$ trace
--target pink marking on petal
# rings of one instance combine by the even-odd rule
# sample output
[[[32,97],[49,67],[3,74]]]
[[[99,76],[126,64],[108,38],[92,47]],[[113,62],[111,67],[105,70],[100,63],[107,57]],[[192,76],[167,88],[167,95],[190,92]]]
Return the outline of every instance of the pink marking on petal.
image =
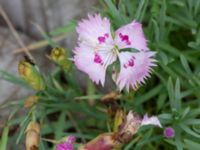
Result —
[[[133,67],[134,65],[134,60],[133,59],[129,60],[128,65],[128,66]]]
[[[107,33],[105,33],[104,36],[99,36],[98,39],[99,43],[101,44],[106,42],[106,40],[109,36],[109,34]]]
[[[124,35],[121,33],[119,33],[119,37],[121,38],[121,41],[126,43],[127,45],[131,45],[131,42],[129,40],[129,36],[128,35]]]
[[[120,64],[120,71],[118,76],[117,77],[116,83],[119,87],[121,91],[125,86],[127,90],[128,91],[130,87],[137,91],[138,87],[138,86],[144,84],[146,79],[150,76],[150,74],[152,71],[152,67],[156,65],[155,63],[156,59],[152,58],[155,54],[154,52],[141,52],[143,51],[135,53],[131,52],[120,52],[118,56],[119,56]]]
[[[106,41],[105,37],[101,36],[97,38],[99,39],[98,40],[100,44],[103,43],[105,43],[105,39]]]
[[[127,65],[125,64],[122,66],[125,68],[127,68]]]
[[[108,38],[110,36],[108,35],[110,34],[106,33],[105,32],[104,37]]]
[[[135,57],[133,55],[132,58],[130,60],[129,59],[127,63],[123,65],[124,68],[133,67],[135,65],[134,61]]]
[[[96,54],[95,54],[94,58],[94,62],[102,65],[103,63],[103,61],[100,55]]]
[[[103,17],[99,14],[90,15],[89,13],[88,18],[82,20],[77,23],[77,25],[76,30],[78,34],[78,38],[79,42],[86,42],[87,44],[91,46],[95,46],[98,44],[100,44],[105,42],[106,44],[110,45],[113,40],[109,35],[109,38],[104,41],[104,37],[105,39],[109,34],[110,36],[110,22],[108,18]],[[99,41],[98,39],[99,37]]]

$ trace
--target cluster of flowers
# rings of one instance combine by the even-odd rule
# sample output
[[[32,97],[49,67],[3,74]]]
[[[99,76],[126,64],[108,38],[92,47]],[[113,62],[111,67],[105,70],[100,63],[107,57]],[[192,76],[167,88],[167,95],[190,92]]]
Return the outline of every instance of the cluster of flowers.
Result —
[[[78,69],[88,74],[91,80],[97,84],[101,83],[104,86],[107,67],[112,64],[119,59],[120,63],[120,71],[116,70],[116,67],[113,67],[113,80],[118,86],[121,91],[125,86],[128,91],[132,87],[135,91],[138,87],[138,86],[145,82],[145,79],[151,75],[152,68],[155,64],[156,60],[152,58],[155,54],[155,52],[150,51],[147,45],[147,41],[144,36],[142,26],[139,22],[135,21],[121,27],[113,33],[111,30],[110,22],[108,18],[103,18],[98,14],[93,15],[88,15],[88,19],[85,19],[78,23],[77,29],[78,35],[78,46],[74,50],[75,55],[73,59]],[[124,51],[128,49],[135,49],[135,51]]]
[[[155,52],[150,51],[147,45],[147,41],[144,36],[142,26],[139,22],[135,21],[121,27],[116,31],[112,33],[110,22],[107,18],[103,18],[98,14],[93,15],[88,15],[88,19],[83,20],[79,22],[77,27],[78,37],[78,46],[74,50],[74,56],[73,60],[78,69],[88,74],[91,80],[97,84],[101,83],[104,86],[107,67],[115,62],[119,60],[120,64],[120,70],[116,70],[119,67],[113,66],[113,72],[112,76],[114,81],[121,90],[126,88],[128,92],[130,88],[137,89],[139,85],[143,84],[148,76],[149,77],[153,67],[156,61],[153,57]],[[126,116],[121,117],[121,123],[117,130],[109,133],[103,133],[93,140],[79,147],[79,150],[110,150],[119,145],[129,142],[133,135],[136,134],[140,127],[147,125],[154,125],[160,127],[162,127],[159,119],[155,116],[149,117],[146,115],[142,118],[138,115],[130,111]],[[38,69],[32,62],[26,61],[21,61],[18,68],[21,76],[34,89],[40,91],[45,89],[45,86],[43,78]],[[38,147],[39,143],[40,128],[38,123],[32,122],[27,126],[27,138],[26,143],[27,149],[34,147]],[[49,58],[65,69],[71,69],[64,49],[60,48],[54,48]],[[67,139],[56,146],[56,150],[73,150],[74,148],[75,137],[70,135]],[[164,130],[164,136],[168,138],[174,137],[175,133],[174,128],[169,127]],[[30,107],[36,103],[38,99],[36,96],[31,96],[25,105],[25,107]],[[95,149],[96,146],[99,149]]]
[[[90,79],[97,84],[104,85],[105,81],[107,67],[112,64],[119,59],[120,65],[120,72],[116,69],[117,67],[113,66],[113,72],[112,76],[114,81],[118,86],[121,91],[124,88],[126,88],[128,92],[130,88],[137,89],[139,85],[145,82],[145,79],[150,76],[153,67],[156,61],[153,57],[155,54],[155,52],[150,51],[147,45],[147,40],[145,39],[141,24],[139,22],[135,21],[121,27],[113,33],[111,30],[110,22],[108,18],[103,18],[98,14],[93,15],[88,15],[88,19],[85,19],[78,23],[77,29],[78,35],[78,46],[74,50],[74,56],[73,60],[78,69],[84,72],[89,75]],[[117,146],[130,140],[134,134],[136,134],[140,127],[147,125],[154,125],[160,127],[162,127],[159,119],[155,116],[149,117],[146,115],[142,118],[138,115],[130,111],[127,116],[123,119],[124,121],[117,132],[103,133],[93,140],[80,147],[79,150],[110,150]],[[71,140],[68,140],[64,143],[62,143],[57,146],[57,150],[73,150],[72,146],[74,141],[74,137],[72,143]],[[174,136],[174,132],[173,128],[167,128],[164,132],[165,137],[169,138]],[[130,49],[134,49],[134,51],[130,51]]]

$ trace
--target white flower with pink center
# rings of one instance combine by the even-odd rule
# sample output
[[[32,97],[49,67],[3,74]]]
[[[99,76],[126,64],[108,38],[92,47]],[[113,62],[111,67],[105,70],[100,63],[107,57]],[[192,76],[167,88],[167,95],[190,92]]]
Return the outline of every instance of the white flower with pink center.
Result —
[[[76,29],[78,33],[78,40],[79,38],[78,46],[74,50],[74,61],[79,70],[84,72],[89,75],[90,79],[94,81],[97,84],[101,83],[103,86],[105,82],[106,71],[107,67],[117,60],[119,57],[120,65],[120,70],[118,73],[115,69],[114,73],[115,78],[114,80],[121,90],[126,87],[129,92],[129,88],[133,88],[135,90],[143,83],[144,83],[146,78],[149,77],[153,67],[156,61],[153,57],[155,54],[155,52],[150,51],[147,45],[147,40],[145,39],[141,23],[134,21],[120,28],[116,31],[114,36],[112,36],[110,26],[110,21],[106,18],[102,18],[98,13],[93,16],[88,14],[88,19],[85,19],[78,23],[78,25]],[[133,48],[137,50],[137,52],[125,51],[121,51],[122,49],[126,49],[128,48]]]

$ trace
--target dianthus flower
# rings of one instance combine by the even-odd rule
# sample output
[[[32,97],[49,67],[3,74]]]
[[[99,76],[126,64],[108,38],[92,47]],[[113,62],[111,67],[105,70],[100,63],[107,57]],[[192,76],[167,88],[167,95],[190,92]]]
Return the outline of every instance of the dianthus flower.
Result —
[[[151,71],[153,66],[155,66],[155,59],[151,58],[155,55],[155,52],[150,51],[147,45],[147,40],[145,39],[141,24],[135,20],[128,24],[121,27],[113,33],[111,31],[111,27],[110,22],[108,18],[103,18],[98,14],[93,15],[88,15],[88,19],[84,19],[78,23],[78,25],[76,29],[78,34],[78,46],[74,50],[74,62],[78,69],[84,72],[89,75],[90,79],[97,84],[101,83],[104,86],[107,67],[117,60],[121,61],[120,62],[120,70],[119,72],[115,70],[114,73],[116,78],[114,80],[121,90],[125,87],[129,91],[130,87],[136,90],[138,86],[145,82],[145,79],[150,76]],[[127,49],[134,49],[137,51],[127,51]]]

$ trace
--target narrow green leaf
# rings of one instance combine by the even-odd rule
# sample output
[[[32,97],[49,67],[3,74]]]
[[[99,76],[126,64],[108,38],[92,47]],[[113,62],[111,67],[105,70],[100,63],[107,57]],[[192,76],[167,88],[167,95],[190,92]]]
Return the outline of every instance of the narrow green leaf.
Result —
[[[200,138],[200,135],[196,133],[191,129],[187,126],[183,124],[180,124],[180,127],[187,133],[197,138]]]
[[[55,36],[55,35],[59,35],[65,33],[71,32],[75,30],[76,24],[76,22],[74,21],[69,22],[67,25],[66,25],[59,27],[50,32],[50,35]]]
[[[9,132],[9,127],[7,126],[5,126],[3,130],[2,136],[1,137],[0,146],[0,150],[7,150],[8,134]]]
[[[136,105],[140,105],[145,102],[149,100],[153,97],[154,97],[158,94],[159,94],[163,87],[162,83],[161,85],[160,83],[159,85],[155,87],[146,93],[141,96],[136,98],[135,101]]]
[[[99,99],[104,95],[89,95],[85,96],[82,96],[74,98],[77,100],[87,100],[91,99],[96,100],[94,99]]]
[[[183,112],[181,118],[184,119],[189,113],[191,109],[189,108],[191,107],[187,107]]]
[[[0,71],[0,79],[2,79],[12,83],[15,84],[19,85],[23,87],[27,87],[25,88],[29,87],[27,83],[22,79],[21,78],[14,75],[1,70]]]
[[[170,105],[172,109],[175,108],[174,99],[174,89],[172,79],[173,78],[169,77],[167,85],[168,92],[170,103]]]
[[[166,2],[167,1],[163,0],[160,2],[162,3],[161,6],[160,14],[159,21],[158,21],[160,25],[159,28],[160,26],[160,40],[164,40],[164,35],[166,30],[165,29],[165,24],[166,16],[165,18],[166,14],[166,8],[167,10]]]
[[[159,40],[160,38],[159,39],[160,35],[160,32],[157,21],[154,19],[152,19],[153,26],[154,30],[155,38],[156,43],[157,42],[161,41]]]
[[[188,139],[184,139],[184,141],[186,144],[186,148],[189,150],[199,150],[200,146],[199,142],[192,141]]]
[[[123,25],[126,21],[125,20],[120,13],[114,4],[111,0],[104,0],[104,1],[107,5],[108,6],[111,13],[113,17],[114,18],[118,21],[116,22],[119,22],[120,25]]]
[[[185,125],[200,125],[200,119],[196,119],[190,118],[186,120],[183,122]]]
[[[55,139],[56,139],[60,140],[58,139],[62,138],[62,134],[65,128],[64,129],[66,117],[66,113],[64,110],[60,115],[58,120],[56,124],[56,130],[55,128],[56,132],[55,135]]]
[[[183,144],[181,140],[182,139],[181,136],[180,132],[180,128],[176,128],[175,131],[176,131],[175,138],[175,144],[177,148],[177,150],[183,150]]]
[[[181,106],[181,94],[179,93],[181,93],[180,89],[181,91],[180,86],[180,82],[179,78],[177,78],[175,86],[175,106],[177,110],[180,110]]]
[[[138,8],[135,15],[135,19],[139,21],[141,21],[140,19],[141,15],[140,17],[142,10],[142,9],[145,3],[145,0],[140,0]]]
[[[137,136],[137,137],[132,140],[132,141],[125,146],[124,150],[132,150],[133,146],[137,141],[138,143],[138,141],[140,137],[141,136]]]
[[[24,122],[23,126],[20,127],[20,133],[19,131],[16,142],[17,145],[20,141],[22,137],[25,132],[27,126],[30,120],[30,118],[25,121],[27,122]]]
[[[191,75],[192,73],[192,72],[186,59],[184,55],[180,55],[181,62],[186,72]]]

